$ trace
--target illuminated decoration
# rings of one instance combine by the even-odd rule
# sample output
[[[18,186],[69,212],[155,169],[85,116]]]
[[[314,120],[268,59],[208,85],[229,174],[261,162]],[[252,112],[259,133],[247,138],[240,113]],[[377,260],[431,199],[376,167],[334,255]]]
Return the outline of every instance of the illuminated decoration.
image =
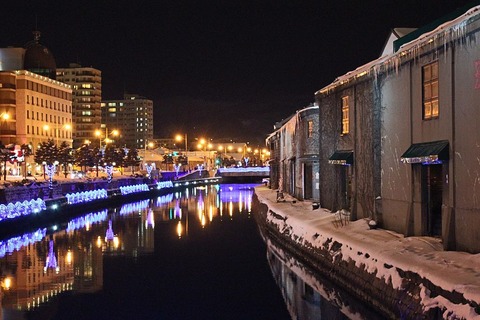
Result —
[[[67,203],[70,204],[75,204],[84,202],[88,202],[99,199],[104,199],[108,198],[107,190],[105,189],[99,189],[95,190],[85,191],[79,192],[66,194],[65,196],[67,199]]]
[[[53,240],[50,240],[49,245],[49,251],[46,259],[46,263],[44,268],[44,272],[45,272],[49,269],[54,269],[56,273],[59,273],[60,270],[55,255],[53,247]]]
[[[182,218],[182,208],[180,206],[180,201],[177,199],[175,203],[174,214],[175,218],[180,219]]]
[[[136,202],[125,204],[120,208],[120,215],[127,215],[135,212],[139,212],[144,210],[149,207],[149,200],[144,200]]]
[[[105,241],[110,241],[114,240],[114,234],[112,226],[112,222],[113,221],[109,220],[109,226],[106,232],[105,239]]]
[[[101,222],[107,219],[108,215],[107,216],[108,210],[107,211],[106,209],[96,213],[90,213],[84,216],[71,220],[67,225],[66,231],[69,232],[83,228],[84,228],[93,224]]]
[[[157,207],[158,206],[162,204],[169,203],[173,200],[173,193],[165,195],[164,195],[157,198],[156,203]]]
[[[45,237],[47,229],[43,228],[31,233],[24,234],[24,235],[11,238],[5,241],[0,241],[0,258],[4,257],[6,254],[10,254],[15,251],[19,251],[21,248],[40,241]]]
[[[110,183],[111,183],[112,179],[113,171],[113,166],[111,165],[106,165],[105,168],[105,170],[107,174],[107,182]]]
[[[198,170],[201,177],[202,173],[202,172],[204,168],[204,165],[203,164],[199,164],[198,166]]]
[[[54,164],[46,164],[45,167],[45,171],[47,175],[49,178],[49,189],[53,189],[53,175],[54,175],[56,171],[56,167],[58,163],[56,160]]]
[[[153,209],[149,208],[148,210],[146,219],[145,223],[145,227],[147,230],[150,226],[153,229],[155,226],[154,213]]]
[[[174,168],[176,173],[176,177],[178,177],[178,174],[181,167],[181,164],[174,164]]]
[[[122,195],[125,195],[134,193],[150,191],[150,190],[147,184],[140,184],[136,185],[126,186],[121,186],[120,189]]]
[[[25,200],[22,202],[18,201],[14,203],[0,204],[0,221],[7,219],[12,219],[21,216],[39,212],[46,209],[46,205],[43,199],[38,198],[30,200]]]
[[[159,181],[161,182],[157,182],[157,189],[172,188],[173,188],[173,182],[171,181]]]
[[[154,167],[153,163],[152,165],[146,164],[145,168],[146,167],[147,174],[147,178],[151,178],[151,173]]]

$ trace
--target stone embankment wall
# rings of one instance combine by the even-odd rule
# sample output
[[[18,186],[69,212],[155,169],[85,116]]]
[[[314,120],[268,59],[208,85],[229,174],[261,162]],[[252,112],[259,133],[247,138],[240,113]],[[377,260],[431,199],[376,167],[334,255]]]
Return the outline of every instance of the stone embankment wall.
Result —
[[[395,268],[403,279],[402,288],[398,289],[393,287],[392,283],[387,283],[377,276],[376,272],[372,273],[367,271],[364,265],[357,266],[354,260],[347,261],[342,258],[340,249],[342,245],[331,238],[329,243],[320,248],[307,244],[300,244],[289,234],[282,233],[277,226],[267,222],[267,214],[272,214],[282,218],[274,212],[265,204],[259,201],[258,197],[254,195],[252,203],[252,210],[262,233],[277,245],[287,251],[318,274],[329,279],[338,286],[384,315],[386,319],[443,319],[443,311],[438,308],[431,308],[426,312],[421,302],[421,287],[426,288],[431,292],[430,296],[442,295],[456,304],[469,303],[462,295],[454,292],[446,292],[428,280],[413,272],[407,272],[391,265],[385,265],[385,268]]]

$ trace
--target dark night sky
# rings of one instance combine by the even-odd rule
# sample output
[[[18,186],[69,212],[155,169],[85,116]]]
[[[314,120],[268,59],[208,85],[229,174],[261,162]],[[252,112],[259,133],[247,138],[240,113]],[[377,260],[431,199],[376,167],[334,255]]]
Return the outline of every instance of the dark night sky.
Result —
[[[465,4],[470,1],[424,0],[394,1],[387,0],[283,1],[242,1],[234,0],[212,1],[141,1],[20,1],[2,3],[2,25],[0,29],[0,46],[22,46],[31,39],[35,25],[42,34],[41,43],[52,51],[59,67],[66,67],[70,61],[102,70],[103,99],[118,99],[123,97],[123,92],[138,93],[154,101],[155,137],[171,137],[178,132],[187,132],[190,137],[228,138],[238,141],[262,142],[273,129],[272,125],[314,101],[314,92],[331,83],[337,77],[379,56],[390,30],[395,27],[420,27]]]

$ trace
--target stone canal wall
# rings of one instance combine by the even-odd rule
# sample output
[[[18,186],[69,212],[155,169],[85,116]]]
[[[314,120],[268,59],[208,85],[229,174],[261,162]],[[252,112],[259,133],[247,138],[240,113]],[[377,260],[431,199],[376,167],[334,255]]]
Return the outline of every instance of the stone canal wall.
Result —
[[[444,305],[465,306],[476,320],[480,310],[478,302],[466,299],[463,294],[459,293],[454,290],[450,291],[443,289],[437,284],[419,274],[393,264],[383,263],[384,269],[397,272],[401,280],[394,284],[391,279],[385,280],[384,275],[379,274],[378,270],[373,270],[364,264],[365,259],[377,259],[365,252],[352,252],[347,259],[341,250],[355,250],[344,241],[330,237],[321,245],[311,243],[306,239],[295,234],[292,227],[288,225],[289,217],[282,212],[275,212],[278,208],[273,206],[269,207],[256,193],[253,198],[252,209],[262,234],[320,275],[327,278],[337,285],[382,314],[389,319],[471,319],[470,317],[457,315],[446,307],[432,302],[431,306],[425,307],[426,295],[433,299],[437,297],[442,299]],[[278,223],[272,223],[273,220],[284,221],[284,226],[280,227]],[[318,230],[316,236],[320,236],[323,230]]]

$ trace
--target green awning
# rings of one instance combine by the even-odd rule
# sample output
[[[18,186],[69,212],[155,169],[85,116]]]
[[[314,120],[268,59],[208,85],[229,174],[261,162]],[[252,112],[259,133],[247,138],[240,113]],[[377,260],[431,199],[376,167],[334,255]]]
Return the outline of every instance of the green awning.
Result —
[[[446,139],[441,141],[439,141],[420,143],[412,144],[405,152],[401,157],[401,161],[405,163],[436,163],[448,160],[449,158],[449,143]]]
[[[340,151],[335,151],[333,155],[329,157],[328,163],[331,164],[350,165],[354,164],[353,163],[353,151],[339,150]]]

